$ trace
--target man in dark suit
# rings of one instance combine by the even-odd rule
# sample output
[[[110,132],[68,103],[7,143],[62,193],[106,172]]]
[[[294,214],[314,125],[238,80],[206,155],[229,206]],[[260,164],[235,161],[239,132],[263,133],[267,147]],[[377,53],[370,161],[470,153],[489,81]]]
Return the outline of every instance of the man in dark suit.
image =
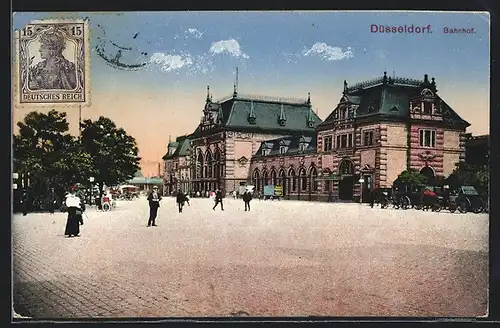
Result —
[[[252,195],[250,191],[248,190],[246,190],[243,195],[242,197],[245,204],[245,211],[250,211],[250,202],[252,199]]]
[[[51,188],[49,192],[48,201],[48,205],[50,214],[54,214],[55,207],[56,201],[56,197],[54,188]]]
[[[213,208],[214,211],[215,209],[220,202],[221,208],[221,210],[224,211],[223,207],[222,194],[221,190],[217,189],[215,195],[215,204]]]
[[[177,193],[176,200],[178,207],[179,213],[182,213],[182,210],[187,197],[186,196],[182,191],[180,188]]]
[[[152,193],[151,191],[147,197],[149,204],[150,210],[150,214],[148,222],[148,227],[152,225],[153,226],[157,226],[155,222],[157,215],[158,209],[160,206],[161,196],[159,192],[158,191],[158,187],[154,185]]]
[[[28,202],[29,200],[28,195],[26,190],[23,190],[20,201],[22,210],[23,216],[26,216],[28,211]]]

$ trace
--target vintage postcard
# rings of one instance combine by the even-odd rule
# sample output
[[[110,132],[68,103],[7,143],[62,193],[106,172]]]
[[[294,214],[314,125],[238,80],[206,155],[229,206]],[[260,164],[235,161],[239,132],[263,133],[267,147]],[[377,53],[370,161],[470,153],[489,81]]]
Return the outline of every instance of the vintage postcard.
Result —
[[[19,105],[25,105],[29,106],[40,105],[50,106],[55,105],[88,105],[90,100],[90,38],[88,22],[82,19],[76,20],[55,20],[33,21],[16,31],[15,35],[16,45],[14,53],[15,63],[15,87],[16,100]]]
[[[490,15],[485,12],[396,12],[354,11],[188,12],[14,13],[15,42],[13,86],[17,101],[13,103],[13,208],[12,225],[13,317],[20,320],[131,318],[295,317],[360,317],[475,318],[489,315],[489,113]]]

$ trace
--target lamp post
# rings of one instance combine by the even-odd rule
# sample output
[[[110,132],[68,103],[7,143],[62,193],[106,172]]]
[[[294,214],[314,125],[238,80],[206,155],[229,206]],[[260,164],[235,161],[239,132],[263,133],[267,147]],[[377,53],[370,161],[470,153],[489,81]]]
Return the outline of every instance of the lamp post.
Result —
[[[89,177],[90,185],[90,200],[89,205],[92,206],[93,191],[93,187],[94,177]]]
[[[363,201],[363,184],[365,181],[362,176],[359,180],[360,186],[360,203],[364,202]]]

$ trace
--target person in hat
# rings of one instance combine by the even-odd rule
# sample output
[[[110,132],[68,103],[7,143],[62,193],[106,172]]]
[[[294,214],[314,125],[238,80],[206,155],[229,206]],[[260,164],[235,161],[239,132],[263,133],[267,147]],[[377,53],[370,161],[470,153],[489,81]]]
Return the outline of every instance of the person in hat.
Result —
[[[223,200],[223,198],[221,190],[217,189],[215,193],[215,205],[213,207],[214,212],[218,204],[220,204],[222,212],[223,210],[224,212],[223,203],[222,198]]]
[[[24,216],[26,216],[28,212],[28,203],[29,199],[27,191],[24,188],[20,199],[20,202],[23,215]]]
[[[245,211],[250,211],[250,202],[252,199],[252,192],[251,194],[250,190],[246,189],[242,197],[245,205]]]
[[[31,90],[72,90],[77,88],[77,72],[75,64],[64,57],[63,52],[66,46],[67,39],[64,32],[56,28],[48,30],[41,35],[39,52],[42,60],[29,70],[28,81],[28,85]]]
[[[69,237],[78,237],[80,233],[80,225],[84,225],[82,215],[85,210],[85,206],[82,199],[78,197],[75,188],[65,195],[65,204],[66,210],[68,214],[65,231],[65,235]]]
[[[152,192],[149,193],[147,199],[149,203],[150,211],[150,213],[147,227],[153,226],[157,226],[155,221],[157,217],[158,208],[160,207],[160,203],[161,199],[162,199],[157,186],[154,186]]]
[[[181,189],[179,188],[177,192],[176,199],[176,203],[177,201],[179,213],[182,213],[183,206],[187,199],[187,196],[183,193]]]

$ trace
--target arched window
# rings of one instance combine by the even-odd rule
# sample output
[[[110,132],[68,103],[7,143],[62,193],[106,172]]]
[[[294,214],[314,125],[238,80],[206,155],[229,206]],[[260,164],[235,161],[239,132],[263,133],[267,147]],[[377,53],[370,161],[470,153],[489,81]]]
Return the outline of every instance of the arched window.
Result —
[[[204,161],[202,153],[200,149],[198,152],[196,164],[196,178],[203,178],[203,169]]]
[[[280,169],[280,170],[278,174],[278,185],[284,186],[285,184],[286,179],[286,175],[284,169]]]
[[[217,178],[221,176],[221,169],[220,171],[221,166],[220,159],[221,157],[219,148],[216,148],[214,156],[214,176]]]
[[[273,185],[277,185],[277,175],[275,170],[273,168],[271,171],[271,184]]]
[[[297,190],[297,179],[295,171],[293,168],[290,168],[288,175],[290,178],[289,192],[296,192]]]
[[[268,185],[269,180],[268,178],[268,174],[266,170],[263,170],[262,175],[262,185],[264,186]]]
[[[299,171],[300,181],[300,185],[301,191],[306,191],[307,189],[307,180],[308,180],[305,168],[301,168]]]
[[[340,163],[339,168],[339,174],[341,175],[350,174],[354,174],[354,166],[351,160],[344,160]]]
[[[253,175],[253,184],[255,187],[256,191],[260,191],[262,189],[260,188],[261,184],[259,170],[257,169],[255,169]]]
[[[324,191],[326,192],[330,192],[331,190],[331,186],[332,184],[330,179],[329,181],[328,177],[325,181],[324,179]],[[330,176],[331,172],[331,170],[327,168],[323,172],[324,177],[326,175],[327,177]]]
[[[435,176],[434,170],[430,167],[429,166],[425,166],[420,170],[420,174],[421,174],[427,178],[428,182],[432,181]]]
[[[205,158],[206,156],[205,162],[206,160],[205,172],[206,172],[205,176],[208,178],[212,178],[212,168],[213,170],[212,163],[212,154],[210,150],[207,150],[206,153]]]
[[[310,184],[312,187],[312,191],[318,191],[318,184],[317,175],[318,175],[316,167],[312,166],[310,170]]]

